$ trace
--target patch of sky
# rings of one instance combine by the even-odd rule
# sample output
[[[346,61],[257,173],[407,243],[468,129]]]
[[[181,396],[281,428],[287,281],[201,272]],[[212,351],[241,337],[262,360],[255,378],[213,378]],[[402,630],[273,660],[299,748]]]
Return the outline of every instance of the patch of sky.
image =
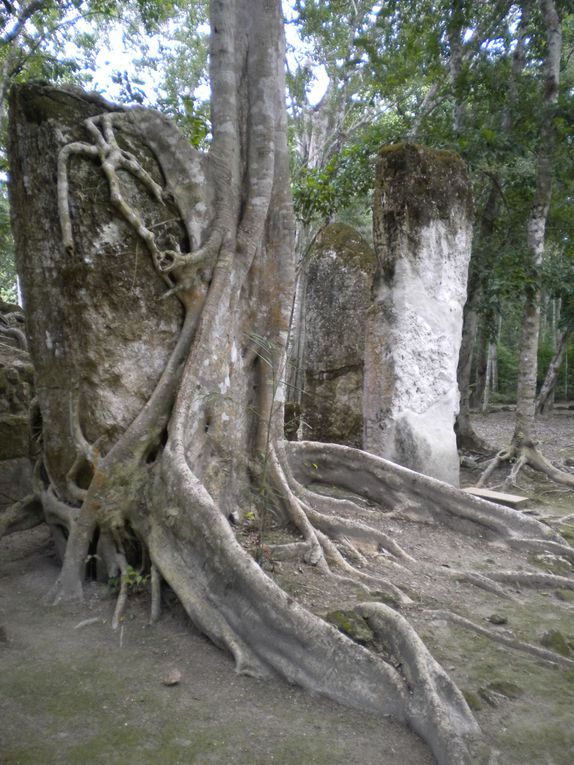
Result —
[[[96,41],[92,49],[87,50],[69,39],[55,44],[60,53],[73,60],[82,62],[80,75],[85,85],[112,101],[128,101],[130,92],[134,94],[134,99],[143,104],[152,106],[158,104],[164,95],[162,85],[165,74],[163,62],[166,54],[176,54],[183,44],[177,37],[177,21],[164,23],[161,32],[151,35],[128,36],[120,23],[110,22],[101,38]],[[296,25],[297,15],[287,0],[283,0],[287,49],[287,65],[291,71],[306,67],[312,75],[307,92],[308,102],[312,105],[318,104],[328,88],[328,78],[324,66],[313,58],[311,45],[301,40]],[[208,101],[210,96],[209,85],[206,78],[193,92],[193,97],[200,101]],[[87,21],[78,21],[75,27],[80,34],[88,34],[92,31]],[[209,26],[202,23],[197,29],[197,35],[209,35]]]

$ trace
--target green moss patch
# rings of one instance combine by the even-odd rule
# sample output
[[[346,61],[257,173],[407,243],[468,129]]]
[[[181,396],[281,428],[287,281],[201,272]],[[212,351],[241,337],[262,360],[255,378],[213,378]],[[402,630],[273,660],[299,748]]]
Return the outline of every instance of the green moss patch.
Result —
[[[337,610],[329,613],[325,616],[325,620],[334,626],[340,631],[358,643],[364,645],[373,642],[375,635],[365,619],[352,610]]]
[[[572,572],[572,568],[569,562],[563,557],[550,554],[531,554],[528,555],[528,561],[533,565],[548,573],[554,574],[560,576],[569,576]]]
[[[545,647],[563,656],[567,657],[571,655],[571,651],[565,636],[558,630],[548,630],[541,638],[540,643]]]
[[[469,707],[473,711],[478,711],[482,710],[483,706],[482,702],[478,694],[471,690],[465,689],[460,689]]]

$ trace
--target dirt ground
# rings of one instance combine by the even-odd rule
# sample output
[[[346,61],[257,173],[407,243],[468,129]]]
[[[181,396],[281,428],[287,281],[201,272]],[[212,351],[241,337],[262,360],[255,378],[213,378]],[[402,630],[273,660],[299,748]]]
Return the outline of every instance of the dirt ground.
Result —
[[[231,763],[237,765],[298,764],[429,765],[434,761],[422,741],[399,725],[309,695],[280,681],[260,681],[236,675],[231,660],[194,631],[176,604],[166,608],[160,624],[147,626],[147,592],[131,597],[126,620],[116,633],[110,627],[115,598],[105,585],[89,584],[84,605],[47,606],[44,600],[59,571],[47,530],[44,526],[0,540],[0,765],[40,765],[90,763],[131,765]],[[574,604],[567,591],[528,591],[515,585],[504,600],[453,577],[457,569],[484,571],[497,567],[535,571],[540,561],[529,561],[489,537],[467,540],[440,526],[390,518],[384,525],[412,556],[432,566],[445,575],[391,571],[403,590],[417,593],[414,606],[403,609],[431,650],[466,695],[493,749],[499,752],[499,765],[572,765],[574,759]],[[450,623],[442,615],[445,609],[490,627],[497,633],[539,644],[548,631],[558,631],[571,641],[572,667],[516,652]],[[356,602],[358,593],[327,585],[315,570],[282,563],[272,573],[289,591],[319,613]],[[574,512],[574,493],[526,472],[520,479],[520,491],[532,498],[526,513],[552,518]],[[540,434],[547,455],[563,465],[574,459],[574,412],[551,415],[541,423]],[[512,413],[500,412],[475,419],[480,434],[503,447],[512,431]],[[172,669],[181,672],[181,682],[169,687],[161,682]],[[464,471],[463,484],[475,483],[478,472]],[[502,616],[503,623],[493,626],[492,614]],[[503,481],[502,472],[491,484]]]

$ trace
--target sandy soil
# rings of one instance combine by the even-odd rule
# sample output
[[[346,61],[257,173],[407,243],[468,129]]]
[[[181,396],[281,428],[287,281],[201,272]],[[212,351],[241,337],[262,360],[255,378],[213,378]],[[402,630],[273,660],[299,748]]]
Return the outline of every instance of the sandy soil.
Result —
[[[167,608],[159,625],[147,626],[148,593],[132,596],[124,626],[116,633],[109,626],[115,600],[105,585],[89,584],[86,604],[46,606],[44,600],[59,571],[45,526],[0,540],[0,765],[102,762],[107,764],[234,763],[238,765],[299,764],[429,765],[434,761],[421,741],[391,720],[375,718],[306,694],[279,681],[265,682],[236,675],[230,659],[194,632],[177,605]],[[510,585],[505,600],[459,580],[457,571],[486,572],[497,569],[540,571],[540,563],[486,535],[467,537],[437,524],[380,516],[376,521],[422,564],[419,571],[395,571],[381,555],[368,564],[414,596],[414,605],[402,609],[437,658],[465,693],[493,749],[499,752],[499,765],[571,765],[574,760],[574,598],[556,589],[534,592]],[[322,616],[331,608],[350,607],[361,597],[355,589],[329,585],[314,569],[281,562],[270,572],[291,593]],[[498,633],[538,645],[549,630],[560,631],[571,643],[572,665],[541,661],[455,626],[440,616],[447,609]],[[574,512],[573,494],[527,472],[520,479],[520,491],[532,498],[527,511],[544,519]],[[539,429],[546,453],[560,464],[574,458],[574,413],[563,413],[546,418]],[[503,412],[476,418],[477,431],[503,447],[512,431],[512,413]],[[171,688],[161,682],[172,669],[181,671],[181,682]],[[463,474],[463,484],[475,483],[479,472],[468,470]],[[366,506],[363,519],[373,521],[374,511]],[[493,477],[493,484],[502,483],[503,472]],[[505,621],[494,626],[494,613]],[[566,561],[564,575],[573,576]]]
[[[193,631],[178,609],[166,613],[159,625],[147,626],[147,596],[131,599],[122,634],[112,632],[110,624],[114,603],[105,586],[91,585],[84,606],[46,606],[43,600],[58,572],[46,526],[6,537],[0,544],[0,765],[136,765],[215,764],[254,765],[300,765],[397,764],[430,765],[432,758],[421,741],[395,722],[346,709],[328,700],[310,696],[280,681],[260,681],[236,674],[231,659]],[[181,684],[166,688],[161,680],[174,668],[182,674]],[[85,619],[93,622],[77,628]]]

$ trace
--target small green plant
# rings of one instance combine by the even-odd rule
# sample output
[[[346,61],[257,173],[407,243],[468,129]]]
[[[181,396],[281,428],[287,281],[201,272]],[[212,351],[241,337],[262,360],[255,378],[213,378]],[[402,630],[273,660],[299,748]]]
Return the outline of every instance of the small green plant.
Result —
[[[122,583],[125,583],[131,592],[139,591],[146,585],[150,578],[150,574],[144,574],[135,569],[129,564],[125,573],[125,574],[112,577],[108,580],[108,586],[112,592],[118,592]]]

